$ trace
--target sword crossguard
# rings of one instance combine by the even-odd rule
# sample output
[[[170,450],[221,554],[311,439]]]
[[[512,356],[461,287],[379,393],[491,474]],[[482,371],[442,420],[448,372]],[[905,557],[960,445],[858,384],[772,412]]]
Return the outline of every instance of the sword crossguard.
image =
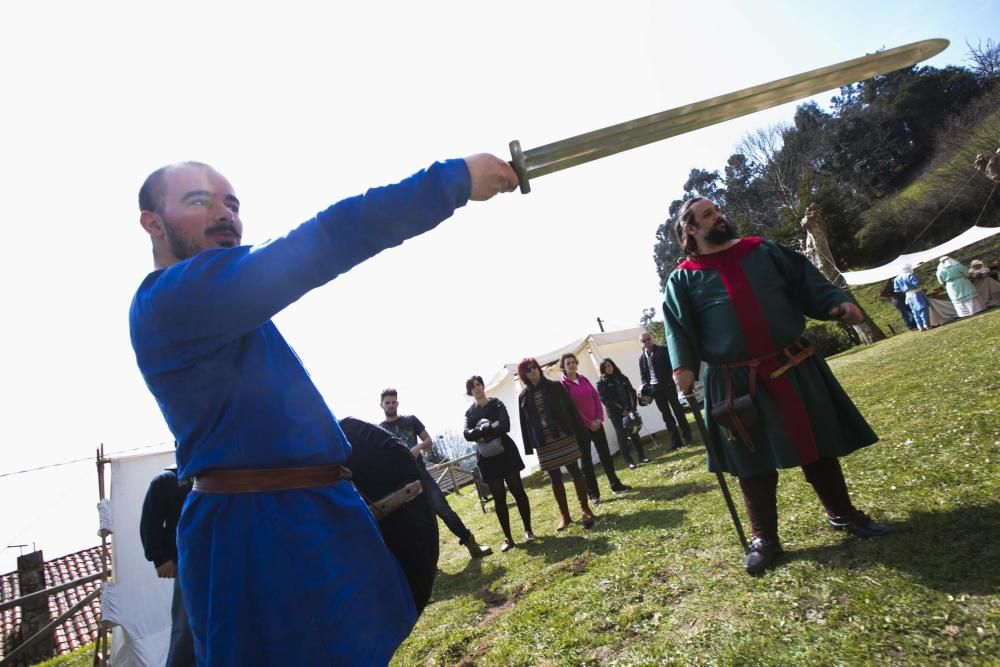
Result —
[[[509,163],[517,175],[519,180],[519,187],[522,194],[527,194],[531,191],[527,169],[524,157],[519,140],[512,140],[509,145],[512,159]]]

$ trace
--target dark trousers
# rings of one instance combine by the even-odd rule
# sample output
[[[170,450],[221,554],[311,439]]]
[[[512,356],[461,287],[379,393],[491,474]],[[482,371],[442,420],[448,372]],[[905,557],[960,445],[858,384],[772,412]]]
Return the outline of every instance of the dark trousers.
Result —
[[[603,427],[594,432],[589,429],[581,429],[577,435],[577,439],[581,454],[581,465],[586,483],[588,494],[591,498],[600,498],[600,492],[592,459],[591,442],[597,451],[606,476],[611,486],[616,487],[621,483],[614,469],[614,465],[606,435]]]
[[[634,463],[631,455],[630,446],[630,442],[635,447],[637,456],[640,461],[646,457],[641,443],[641,439],[638,433],[634,433],[626,434],[623,425],[623,414],[609,411],[609,417],[615,430],[624,461],[630,465]]]
[[[754,536],[774,538],[778,536],[778,520],[776,502],[776,493],[779,473],[775,470],[758,475],[739,479],[744,501]],[[839,461],[836,457],[820,460],[801,466],[806,479],[810,483],[828,515],[841,517],[853,514],[854,510]]]
[[[423,465],[418,466],[423,492],[435,513],[455,536],[459,538],[460,544],[464,544],[471,532],[464,524],[460,518],[450,507],[443,492]]]
[[[659,383],[655,386],[654,399],[668,430],[674,437],[674,445],[679,444],[679,439],[677,433],[679,427],[684,436],[685,440],[690,441],[692,438],[690,426],[682,407],[679,402],[676,390],[672,383],[668,384]]]
[[[171,609],[171,629],[168,654],[165,665],[169,667],[194,667],[196,663],[194,654],[193,637],[184,606],[178,577],[174,579],[174,585]]]

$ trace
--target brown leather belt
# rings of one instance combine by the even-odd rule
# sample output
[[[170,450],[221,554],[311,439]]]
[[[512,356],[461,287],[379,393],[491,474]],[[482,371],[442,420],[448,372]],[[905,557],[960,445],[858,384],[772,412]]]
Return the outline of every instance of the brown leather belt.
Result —
[[[415,498],[422,493],[422,482],[418,479],[374,502],[370,501],[362,494],[376,520],[380,520],[397,509]]]
[[[326,465],[320,466],[253,469],[231,469],[209,470],[195,477],[192,490],[201,493],[253,493],[327,486],[342,480],[350,480],[351,471],[342,465]]]

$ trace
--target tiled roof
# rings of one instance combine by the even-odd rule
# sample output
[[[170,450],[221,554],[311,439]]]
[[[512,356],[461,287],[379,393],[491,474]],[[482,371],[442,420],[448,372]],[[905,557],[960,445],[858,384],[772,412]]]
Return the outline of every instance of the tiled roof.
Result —
[[[56,654],[69,652],[96,640],[100,617],[100,595],[65,622],[52,630]],[[98,573],[105,569],[101,563],[101,547],[98,546],[44,562],[46,588]],[[49,597],[49,616],[53,620],[70,609],[88,594],[100,586],[99,579],[54,594]],[[21,607],[0,611],[0,658],[4,657],[10,639],[18,635],[21,624]],[[14,571],[0,576],[0,601],[6,601],[20,596],[18,573]],[[110,564],[111,546],[107,546],[107,557]]]

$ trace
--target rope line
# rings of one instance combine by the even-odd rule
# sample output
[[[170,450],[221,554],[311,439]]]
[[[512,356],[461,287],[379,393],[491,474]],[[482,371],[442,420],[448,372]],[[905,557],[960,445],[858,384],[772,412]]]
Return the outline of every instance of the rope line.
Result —
[[[944,212],[947,208],[958,196],[973,179],[981,173],[979,171],[974,169],[972,175],[961,187],[930,222],[924,227],[921,231],[904,249],[904,251],[910,249],[916,242]]]
[[[0,473],[1,478],[43,470],[68,465],[84,462],[94,462],[95,458],[92,456],[89,457],[39,466],[38,467],[8,472],[6,473]],[[122,450],[105,454],[106,457],[112,457],[118,455],[166,445],[165,441],[158,443],[130,449]]]

